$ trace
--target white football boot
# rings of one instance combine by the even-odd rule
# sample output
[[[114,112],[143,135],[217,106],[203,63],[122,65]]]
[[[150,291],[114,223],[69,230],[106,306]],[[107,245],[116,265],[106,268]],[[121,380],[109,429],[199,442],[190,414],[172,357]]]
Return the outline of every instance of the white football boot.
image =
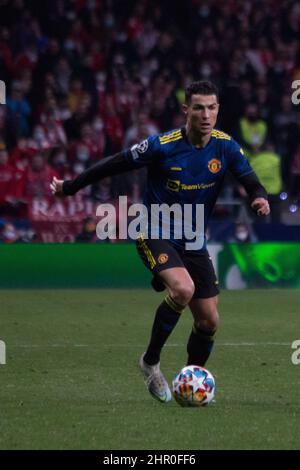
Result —
[[[144,376],[144,381],[148,390],[153,397],[162,403],[167,403],[172,399],[172,395],[170,389],[166,380],[160,369],[160,362],[154,365],[150,365],[146,364],[143,358],[144,353],[139,360],[139,365],[142,372]]]

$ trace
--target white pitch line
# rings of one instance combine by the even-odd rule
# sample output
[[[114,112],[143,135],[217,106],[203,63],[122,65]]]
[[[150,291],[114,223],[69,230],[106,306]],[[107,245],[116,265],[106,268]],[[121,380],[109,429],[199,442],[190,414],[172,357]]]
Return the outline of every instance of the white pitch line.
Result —
[[[239,346],[237,347],[244,346],[287,346],[291,346],[291,343],[283,342],[264,342],[266,343],[260,342],[242,342],[238,343],[230,342],[216,342],[217,345],[224,346]]]
[[[26,344],[20,344],[8,345],[9,348],[36,349],[55,348],[114,348],[142,348],[146,345],[144,343],[143,345],[137,344],[77,344],[45,344],[41,345],[33,344],[32,345]],[[291,343],[285,342],[226,342],[216,342],[216,346],[229,347],[245,347],[268,346],[287,346],[291,347],[292,341]],[[185,344],[170,343],[165,345],[165,347],[185,347]]]

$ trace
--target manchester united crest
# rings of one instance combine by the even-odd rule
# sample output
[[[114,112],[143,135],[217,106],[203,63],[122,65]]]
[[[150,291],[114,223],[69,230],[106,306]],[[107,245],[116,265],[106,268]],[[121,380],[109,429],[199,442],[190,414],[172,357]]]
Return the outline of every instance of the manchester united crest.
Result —
[[[168,260],[168,254],[164,253],[161,253],[158,258],[158,263],[161,264],[165,264]]]
[[[222,164],[221,166],[221,161],[215,158],[213,159],[211,159],[208,163],[208,168],[210,172],[214,174],[219,172],[221,170]]]

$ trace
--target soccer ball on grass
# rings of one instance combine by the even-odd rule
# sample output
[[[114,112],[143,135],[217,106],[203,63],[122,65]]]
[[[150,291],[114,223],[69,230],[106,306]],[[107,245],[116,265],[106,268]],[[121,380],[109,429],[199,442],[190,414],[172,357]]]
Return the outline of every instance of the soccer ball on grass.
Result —
[[[185,367],[177,374],[172,383],[172,390],[175,400],[182,406],[201,406],[209,404],[213,400],[215,393],[215,380],[211,373],[206,369],[202,367],[194,365],[190,365]]]

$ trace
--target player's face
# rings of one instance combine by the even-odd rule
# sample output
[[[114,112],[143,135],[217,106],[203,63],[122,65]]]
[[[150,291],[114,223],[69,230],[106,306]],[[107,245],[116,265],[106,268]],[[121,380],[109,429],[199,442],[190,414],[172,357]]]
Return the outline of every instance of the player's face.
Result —
[[[187,122],[188,128],[192,130],[200,133],[203,135],[210,134],[216,123],[217,118],[219,109],[219,104],[215,95],[200,95],[196,94],[191,96],[191,103],[183,105],[183,110],[187,117]]]

